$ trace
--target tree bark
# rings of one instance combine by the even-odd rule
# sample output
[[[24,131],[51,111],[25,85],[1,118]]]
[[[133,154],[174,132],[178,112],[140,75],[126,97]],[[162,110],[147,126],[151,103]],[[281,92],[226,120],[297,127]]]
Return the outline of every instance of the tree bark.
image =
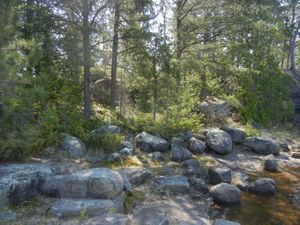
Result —
[[[181,84],[181,70],[180,61],[182,53],[182,31],[181,33],[182,27],[182,22],[181,18],[182,12],[182,8],[181,4],[182,2],[183,1],[179,0],[176,3],[176,57],[179,69],[178,67],[178,70],[176,76],[176,83],[177,89],[179,89]]]
[[[115,6],[114,25],[113,45],[112,48],[112,58],[111,77],[111,108],[114,109],[115,109],[116,105],[116,95],[117,71],[117,67],[118,61],[117,63],[118,55],[118,32],[119,28],[120,12],[120,4],[119,0],[115,0]]]
[[[89,15],[89,4],[88,0],[84,0],[83,3],[83,26],[82,30],[83,40],[83,57],[84,75],[83,73],[84,79],[84,85],[83,102],[84,119],[89,119],[91,115],[90,96],[90,65],[91,57],[90,40],[90,36]]]
[[[300,21],[299,19],[296,25],[296,27],[294,31],[293,36],[291,43],[290,50],[290,62],[291,64],[290,69],[293,73],[297,74],[297,72],[295,62],[295,56],[296,40],[299,33],[300,27]]]

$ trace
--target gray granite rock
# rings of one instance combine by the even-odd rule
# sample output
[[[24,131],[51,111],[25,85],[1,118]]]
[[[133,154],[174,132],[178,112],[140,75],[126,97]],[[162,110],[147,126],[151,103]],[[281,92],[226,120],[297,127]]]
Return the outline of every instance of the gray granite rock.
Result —
[[[153,182],[153,185],[156,190],[160,192],[164,192],[181,193],[185,193],[190,191],[190,186],[188,181],[186,177],[184,176],[171,176],[169,177],[164,176],[160,177],[156,177]]]
[[[192,158],[192,153],[188,150],[187,149],[177,145],[172,145],[171,148],[171,160],[178,162],[181,162]]]
[[[59,148],[59,153],[63,155],[64,156],[76,159],[82,158],[86,153],[86,146],[79,138],[72,136],[66,136],[63,140]]]
[[[254,152],[261,155],[270,155],[268,154],[278,155],[280,150],[280,146],[279,142],[273,139],[265,137],[251,137],[244,140],[243,145],[249,148]]]
[[[149,134],[145,132],[143,132],[141,133],[135,137],[135,145],[142,151],[150,153],[155,151],[164,152],[168,151],[169,145],[169,143],[165,140],[159,137]]]
[[[240,201],[240,190],[236,187],[230,184],[226,183],[220,183],[210,188],[210,191],[212,195],[214,202],[224,204],[232,204],[239,203]]]
[[[221,166],[213,166],[215,167],[210,167],[208,171],[208,175],[210,184],[214,184],[212,185],[218,184],[223,182],[227,183],[231,183],[231,170],[229,168]]]
[[[276,188],[275,186],[276,184],[274,180],[270,178],[258,178],[256,181],[252,182],[248,188],[249,192],[256,194],[263,195],[274,195],[276,192]]]
[[[229,134],[221,130],[214,129],[209,131],[206,136],[206,142],[205,140],[206,145],[208,148],[216,153],[224,155],[230,153],[232,150],[232,142],[231,138]]]
[[[118,171],[121,173],[125,174],[129,180],[131,184],[136,185],[140,185],[144,183],[152,176],[151,171],[146,168],[139,166],[141,167],[134,167],[122,168]]]

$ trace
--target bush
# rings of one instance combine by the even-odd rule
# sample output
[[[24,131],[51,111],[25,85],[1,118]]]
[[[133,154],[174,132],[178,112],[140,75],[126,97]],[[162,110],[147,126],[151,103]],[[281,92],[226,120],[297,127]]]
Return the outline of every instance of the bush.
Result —
[[[98,135],[91,135],[89,141],[88,140],[88,145],[93,148],[100,149],[106,152],[106,153],[110,153],[116,151],[116,150],[120,145],[123,140],[124,140],[124,136],[119,134],[100,134]]]

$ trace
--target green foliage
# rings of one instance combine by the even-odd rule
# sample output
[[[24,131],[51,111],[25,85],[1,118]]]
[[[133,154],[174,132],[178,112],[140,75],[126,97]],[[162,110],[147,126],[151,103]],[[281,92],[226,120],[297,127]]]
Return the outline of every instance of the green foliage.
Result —
[[[131,213],[133,209],[136,205],[141,203],[145,201],[146,197],[146,193],[145,195],[144,191],[134,190],[133,194],[125,196],[124,206],[125,210],[127,213]]]
[[[259,136],[260,135],[260,131],[251,125],[252,124],[248,122],[245,126],[245,132],[247,137],[255,136]]]
[[[86,211],[87,210],[82,210],[80,211],[79,220],[83,221],[88,219],[88,215]]]
[[[111,153],[115,151],[116,151],[117,147],[119,147],[121,143],[124,139],[124,136],[119,134],[100,134],[96,135],[91,135],[89,140],[88,145],[94,148],[103,150],[107,153]]]

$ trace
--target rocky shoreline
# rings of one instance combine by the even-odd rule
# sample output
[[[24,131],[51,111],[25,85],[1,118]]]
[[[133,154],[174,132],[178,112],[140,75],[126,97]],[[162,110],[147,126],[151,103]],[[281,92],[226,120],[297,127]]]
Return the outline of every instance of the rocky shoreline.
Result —
[[[82,141],[75,137],[65,137],[59,149],[54,149],[51,154],[59,155],[59,159],[47,158],[36,160],[42,162],[12,163],[0,163],[0,224],[81,224],[85,225],[110,224],[142,225],[183,224],[237,225],[240,223],[227,220],[222,208],[243,204],[241,196],[250,193],[255,195],[272,197],[277,195],[277,184],[270,174],[278,173],[284,168],[291,168],[296,170],[300,168],[300,160],[297,156],[300,148],[293,140],[280,141],[267,137],[246,137],[243,130],[230,127],[224,127],[220,129],[211,129],[205,130],[200,134],[184,133],[169,140],[143,132],[135,136],[135,138],[124,142],[114,153],[106,155],[100,154],[91,155]],[[38,213],[25,218],[18,206],[34,199],[40,207],[32,209]],[[106,126],[91,132],[116,134],[122,132],[120,128],[113,126]],[[292,194],[295,206],[300,208],[299,199],[299,187],[297,183]],[[128,199],[133,199],[138,193],[143,193],[143,199],[136,200],[131,209],[128,209]],[[121,166],[109,169],[98,166],[103,161]],[[254,178],[253,174],[259,174],[264,170],[264,176]],[[125,160],[131,160],[133,165],[125,165]],[[12,210],[11,205],[15,205],[17,210]]]

